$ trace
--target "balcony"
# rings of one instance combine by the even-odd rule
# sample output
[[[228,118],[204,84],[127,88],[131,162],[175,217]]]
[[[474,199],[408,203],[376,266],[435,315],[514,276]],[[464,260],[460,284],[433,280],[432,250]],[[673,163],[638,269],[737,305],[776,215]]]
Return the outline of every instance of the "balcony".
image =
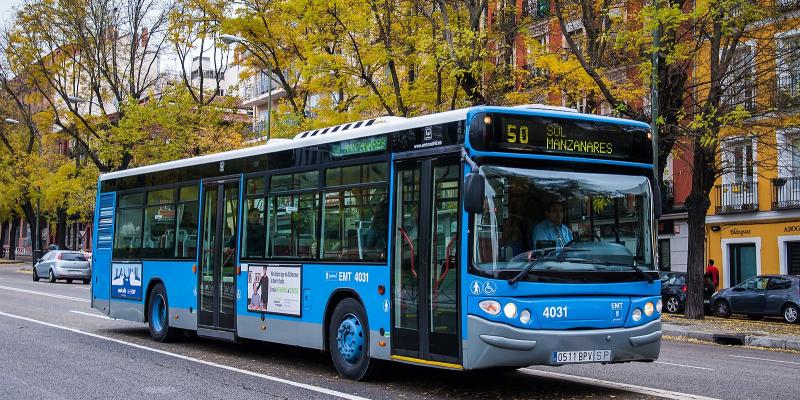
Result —
[[[749,111],[755,111],[755,99],[754,90],[755,86],[750,82],[749,82],[731,86],[732,87],[727,88],[726,93],[722,97],[722,104],[730,109],[734,109],[740,106]]]
[[[526,14],[535,20],[545,19],[549,18],[550,14],[550,0],[530,0],[525,3],[525,10]]]
[[[247,141],[259,140],[266,137],[266,121],[259,121],[254,124],[248,125],[245,129],[244,136],[244,140]]]
[[[673,182],[668,180],[663,180],[661,188],[661,195],[662,211],[666,212],[674,208],[674,189]]]
[[[269,91],[270,89],[270,81],[265,77],[262,78],[243,86],[240,91],[240,95],[244,100],[243,105],[247,107],[261,105],[267,103],[270,97],[274,100],[277,98],[283,97],[284,93],[283,89],[273,75],[272,86],[272,91],[271,97]]]
[[[774,0],[775,7],[779,11],[786,12],[800,7],[800,0]]]
[[[773,96],[773,106],[783,108],[800,106],[800,71],[794,71],[793,73],[777,77],[775,82]]]
[[[756,181],[743,181],[741,182],[718,185],[715,186],[716,198],[716,214],[721,214],[758,211],[758,185]]]
[[[772,180],[772,210],[796,209],[800,209],[800,177],[780,177]]]

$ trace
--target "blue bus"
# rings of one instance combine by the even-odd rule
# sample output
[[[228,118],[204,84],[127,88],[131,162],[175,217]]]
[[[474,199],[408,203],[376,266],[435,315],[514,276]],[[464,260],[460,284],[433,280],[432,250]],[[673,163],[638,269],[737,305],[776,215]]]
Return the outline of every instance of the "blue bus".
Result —
[[[563,108],[532,105],[516,107],[476,107],[411,118],[383,117],[303,132],[290,139],[272,139],[263,145],[103,174],[99,179],[95,214],[91,306],[111,317],[147,323],[153,340],[165,341],[191,330],[202,337],[233,341],[243,338],[327,350],[337,371],[347,379],[365,379],[385,360],[457,370],[656,360],[661,344],[661,299],[655,259],[655,222],[660,212],[660,196],[653,166],[652,136],[646,123],[582,114]]]

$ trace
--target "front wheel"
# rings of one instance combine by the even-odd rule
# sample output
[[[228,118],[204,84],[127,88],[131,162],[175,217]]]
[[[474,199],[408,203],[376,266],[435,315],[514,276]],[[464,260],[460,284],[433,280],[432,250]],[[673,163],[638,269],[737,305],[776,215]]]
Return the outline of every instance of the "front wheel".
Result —
[[[369,357],[369,330],[364,309],[358,301],[348,298],[341,301],[334,310],[328,330],[328,340],[332,361],[338,373],[343,377],[354,380],[363,380],[367,378],[374,372],[377,363]]]
[[[69,284],[71,284],[72,283],[72,279],[66,279],[66,283]]]
[[[161,342],[165,342],[174,341],[179,333],[178,329],[169,327],[169,318],[168,299],[165,287],[161,284],[157,284],[152,290],[149,297],[147,314],[148,318],[149,331],[152,339]]]
[[[83,283],[85,284],[89,284],[90,283],[90,279],[83,279]]]
[[[714,309],[715,313],[718,317],[726,318],[729,318],[731,315],[730,307],[727,301],[723,300],[720,300],[715,303]]]
[[[790,323],[797,323],[800,316],[800,309],[797,305],[789,304],[784,307],[783,312],[783,317],[785,322]]]
[[[670,313],[674,314],[679,312],[681,308],[680,300],[675,296],[670,296],[667,300],[665,306],[666,306],[666,310],[669,314]]]

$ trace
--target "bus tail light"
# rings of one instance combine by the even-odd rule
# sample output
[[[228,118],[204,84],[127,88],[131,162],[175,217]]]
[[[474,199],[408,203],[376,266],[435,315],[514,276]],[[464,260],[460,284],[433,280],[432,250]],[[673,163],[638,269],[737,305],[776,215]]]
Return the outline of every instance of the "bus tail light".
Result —
[[[494,300],[484,300],[479,303],[479,307],[485,312],[490,315],[497,316],[501,311],[501,307],[499,302]]]
[[[687,285],[683,285],[681,289],[682,292],[685,293],[687,292]]]

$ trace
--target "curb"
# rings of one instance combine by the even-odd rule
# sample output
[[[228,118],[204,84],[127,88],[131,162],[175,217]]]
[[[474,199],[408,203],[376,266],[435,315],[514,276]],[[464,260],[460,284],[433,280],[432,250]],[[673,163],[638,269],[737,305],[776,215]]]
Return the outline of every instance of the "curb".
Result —
[[[662,329],[663,336],[683,337],[697,340],[726,345],[744,345],[769,348],[800,351],[800,340],[782,338],[740,334],[728,334],[714,333],[702,331],[690,331],[666,329]]]

